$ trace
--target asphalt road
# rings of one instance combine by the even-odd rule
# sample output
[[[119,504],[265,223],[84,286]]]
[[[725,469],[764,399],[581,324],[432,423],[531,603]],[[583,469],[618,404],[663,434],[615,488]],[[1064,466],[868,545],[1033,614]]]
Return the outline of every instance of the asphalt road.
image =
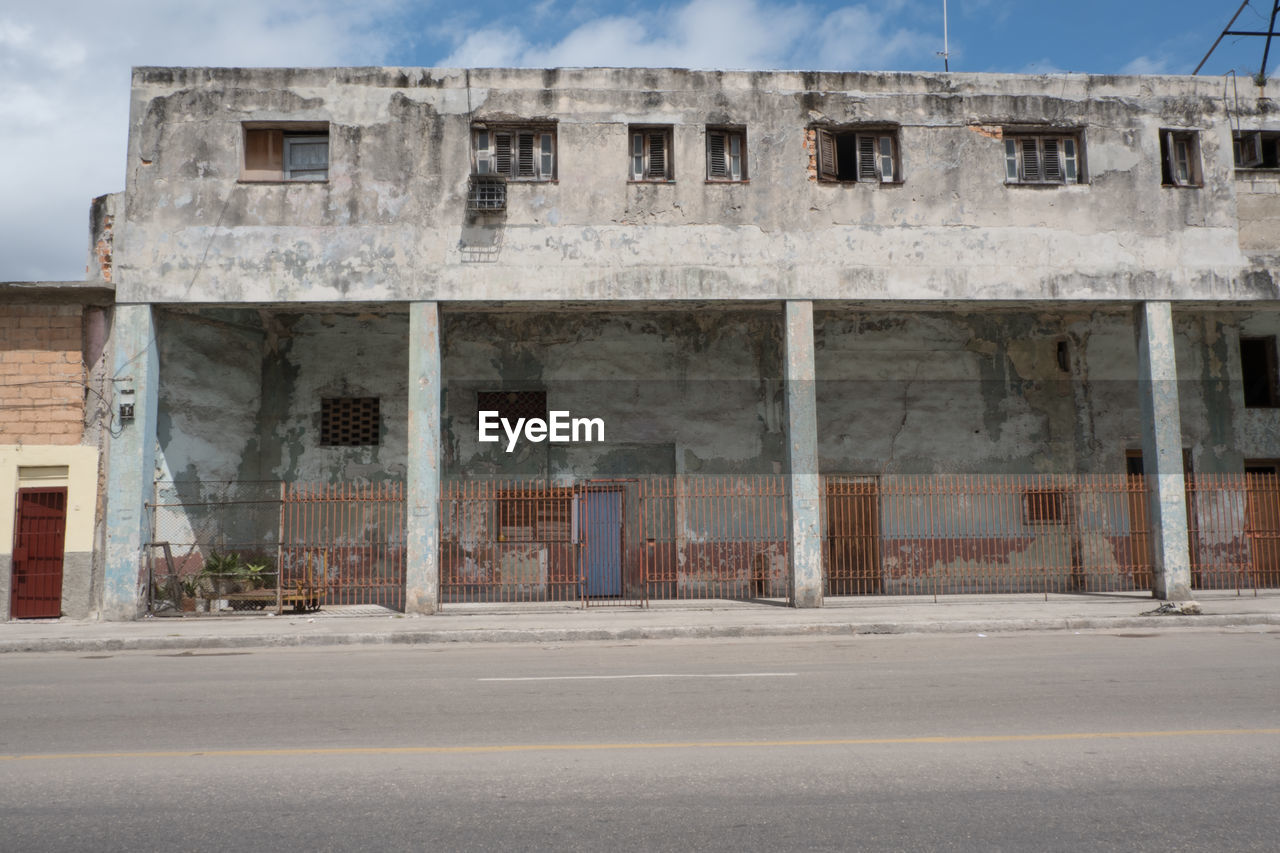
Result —
[[[232,652],[7,655],[0,658],[0,850],[856,850],[1274,850],[1280,847],[1280,630],[1185,631],[1076,633],[595,644],[284,649]]]

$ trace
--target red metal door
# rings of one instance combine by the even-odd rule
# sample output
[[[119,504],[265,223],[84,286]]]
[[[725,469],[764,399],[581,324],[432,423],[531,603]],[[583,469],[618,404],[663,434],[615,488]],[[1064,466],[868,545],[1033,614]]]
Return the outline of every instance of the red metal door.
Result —
[[[61,615],[61,605],[67,492],[65,488],[27,488],[18,490],[12,575],[11,618],[55,618]]]

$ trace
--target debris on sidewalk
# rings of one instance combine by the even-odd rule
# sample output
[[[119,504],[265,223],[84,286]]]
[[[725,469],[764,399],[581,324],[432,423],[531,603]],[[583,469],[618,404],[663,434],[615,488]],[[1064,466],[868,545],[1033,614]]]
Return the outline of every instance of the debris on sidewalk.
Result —
[[[1153,610],[1141,612],[1141,615],[1198,615],[1202,614],[1202,610],[1198,602],[1192,601],[1185,601],[1181,602],[1165,602]]]

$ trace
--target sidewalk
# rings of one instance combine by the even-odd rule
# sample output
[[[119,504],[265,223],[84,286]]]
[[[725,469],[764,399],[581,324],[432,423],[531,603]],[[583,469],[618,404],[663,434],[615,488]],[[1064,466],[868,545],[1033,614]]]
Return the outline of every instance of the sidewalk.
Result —
[[[273,616],[155,617],[125,623],[61,620],[41,620],[0,623],[0,652],[141,650],[479,642],[566,642],[570,641],[932,633],[989,633],[1015,631],[1256,626],[1280,624],[1280,589],[1258,593],[1204,592],[1197,599],[1203,615],[1141,615],[1162,603],[1142,594],[971,596],[832,599],[821,609],[800,610],[766,602],[655,602],[647,609],[558,605],[453,605],[432,616],[408,616],[372,607],[330,607],[313,614]]]

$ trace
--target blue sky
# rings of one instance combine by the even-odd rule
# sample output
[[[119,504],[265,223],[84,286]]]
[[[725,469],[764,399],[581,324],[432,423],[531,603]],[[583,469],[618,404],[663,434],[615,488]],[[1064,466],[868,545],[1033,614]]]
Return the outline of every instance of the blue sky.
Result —
[[[0,7],[0,223],[0,280],[76,280],[84,277],[88,199],[123,188],[129,71],[133,65],[669,66],[703,68],[942,70],[942,0],[808,0],[678,0],[658,3],[633,0],[532,0],[526,3],[438,0],[182,0],[47,0]],[[1158,0],[1049,2],[1022,0],[949,0],[951,71],[1190,74],[1239,6],[1239,0]],[[1260,67],[1262,40],[1230,37],[1219,47],[1201,74],[1253,74]],[[1272,0],[1251,0],[1236,28],[1265,29]],[[1270,62],[1273,77],[1280,66],[1280,40]]]

